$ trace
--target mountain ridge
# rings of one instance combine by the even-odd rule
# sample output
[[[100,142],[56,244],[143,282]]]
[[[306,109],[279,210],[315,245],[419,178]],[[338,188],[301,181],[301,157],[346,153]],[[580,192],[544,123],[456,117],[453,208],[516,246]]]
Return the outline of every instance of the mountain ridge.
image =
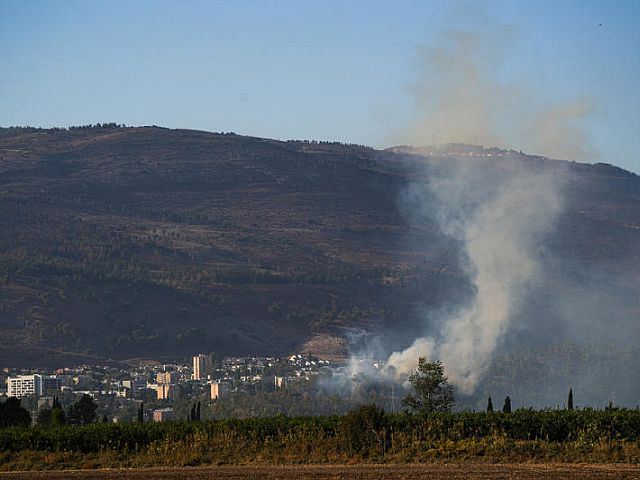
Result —
[[[442,308],[443,302],[460,301],[470,290],[448,241],[434,224],[411,225],[400,199],[408,185],[428,176],[423,168],[441,161],[465,162],[460,154],[422,156],[411,152],[329,142],[293,141],[155,127],[108,126],[68,129],[0,129],[0,301],[0,360],[7,365],[44,362],[42,352],[59,365],[65,358],[114,359],[184,355],[197,351],[280,354],[294,351],[318,334],[347,338],[355,331],[411,334],[420,330],[420,310]],[[620,276],[615,286],[623,289],[640,264],[640,182],[636,174],[607,164],[579,164],[501,150],[504,162],[523,162],[567,176],[567,214],[551,248],[576,275],[602,270]],[[637,315],[638,306],[625,303],[624,315]],[[486,157],[474,156],[486,168],[497,168]]]

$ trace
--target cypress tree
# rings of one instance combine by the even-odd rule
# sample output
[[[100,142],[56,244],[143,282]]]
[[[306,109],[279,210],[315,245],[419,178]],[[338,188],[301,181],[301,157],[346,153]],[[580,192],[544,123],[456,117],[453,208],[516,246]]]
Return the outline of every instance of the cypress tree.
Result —
[[[54,425],[64,425],[66,422],[66,416],[64,410],[60,407],[62,406],[58,406],[51,411],[51,424]]]
[[[508,395],[505,399],[503,407],[503,409],[502,409],[504,413],[511,413],[511,400],[509,396]]]
[[[36,423],[40,425],[47,425],[51,424],[52,412],[52,410],[45,407],[39,410],[37,416]]]
[[[143,403],[141,403],[139,408],[138,410],[138,414],[137,419],[138,423],[143,423],[144,421],[144,416]]]
[[[494,412],[493,405],[491,397],[488,397],[488,402],[486,411],[489,412]]]
[[[201,420],[201,403],[199,400],[197,404],[196,415],[196,420],[199,421]]]
[[[568,401],[567,406],[568,410],[572,410],[574,409],[573,400],[573,395],[572,388],[570,388],[568,397]]]
[[[51,412],[51,418],[50,423],[53,425],[62,425],[66,423],[66,417],[64,411],[57,395],[53,397],[53,402]]]

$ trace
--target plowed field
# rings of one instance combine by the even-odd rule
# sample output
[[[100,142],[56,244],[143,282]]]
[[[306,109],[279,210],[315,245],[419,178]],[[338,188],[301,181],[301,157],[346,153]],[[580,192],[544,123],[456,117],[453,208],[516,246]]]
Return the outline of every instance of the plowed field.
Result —
[[[342,480],[361,480],[386,479],[390,480],[439,479],[490,479],[494,480],[509,479],[529,480],[556,479],[576,480],[581,479],[614,479],[619,480],[640,479],[640,465],[586,465],[564,464],[511,465],[501,464],[430,464],[428,465],[401,465],[307,466],[228,466],[196,468],[142,469],[118,470],[88,470],[2,473],[0,478],[33,480],[40,479],[113,479],[195,480],[222,479],[245,480],[253,479],[286,480],[317,480],[321,479]]]

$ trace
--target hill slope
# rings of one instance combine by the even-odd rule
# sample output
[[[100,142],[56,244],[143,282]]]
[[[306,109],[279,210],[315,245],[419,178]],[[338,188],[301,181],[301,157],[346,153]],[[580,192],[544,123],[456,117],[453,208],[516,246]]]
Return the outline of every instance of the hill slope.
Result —
[[[474,162],[489,170],[505,162],[525,162],[567,177],[567,208],[548,247],[563,263],[553,265],[545,289],[562,284],[566,295],[582,295],[570,285],[583,285],[586,280],[606,283],[620,304],[612,318],[633,329],[637,323],[640,262],[640,178],[628,172],[608,165],[573,164],[495,150],[452,148],[429,153],[400,148],[383,151],[352,145],[285,142],[227,134],[145,127],[141,128],[82,128],[67,130],[0,129],[0,363],[7,365],[43,364],[90,358],[123,358],[189,354],[198,351],[275,354],[291,352],[317,333],[352,338],[362,332],[388,332],[391,346],[421,329],[420,310],[463,300],[471,288],[458,264],[458,254],[436,224],[410,223],[400,199],[408,185],[429,176],[423,165]],[[402,331],[402,338],[390,334]]]

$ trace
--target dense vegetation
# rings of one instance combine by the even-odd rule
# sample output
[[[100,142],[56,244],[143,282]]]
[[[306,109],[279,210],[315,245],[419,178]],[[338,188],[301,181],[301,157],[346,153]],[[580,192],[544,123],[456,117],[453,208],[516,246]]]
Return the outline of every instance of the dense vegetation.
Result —
[[[7,469],[28,465],[35,468],[60,468],[75,466],[191,465],[217,463],[310,463],[343,462],[351,460],[396,462],[465,459],[493,461],[555,460],[559,461],[640,462],[640,410],[518,410],[512,413],[437,413],[424,416],[400,414],[390,415],[373,406],[364,406],[343,417],[269,418],[191,422],[108,424],[0,429],[0,467]]]
[[[408,337],[422,328],[421,311],[458,302],[470,288],[457,265],[458,252],[432,222],[412,224],[400,201],[411,182],[424,181],[427,168],[439,164],[436,156],[427,160],[404,154],[330,142],[278,141],[234,135],[147,127],[134,128],[108,123],[63,129],[0,128],[0,360],[5,365],[62,365],[103,358],[153,357],[207,351],[224,353],[289,353],[315,334],[344,335],[345,329],[404,331]],[[515,154],[514,162],[529,162],[567,178],[567,211],[547,249],[555,267],[547,272],[550,279],[539,298],[546,298],[560,285],[567,285],[566,296],[574,279],[585,283],[590,271],[613,271],[608,299],[625,298],[634,283],[625,272],[638,272],[639,178],[612,166],[569,164]],[[544,305],[537,305],[535,323],[544,321],[551,337],[558,322]],[[623,302],[607,320],[619,324],[638,315]],[[485,170],[497,169],[509,159],[471,159]]]

